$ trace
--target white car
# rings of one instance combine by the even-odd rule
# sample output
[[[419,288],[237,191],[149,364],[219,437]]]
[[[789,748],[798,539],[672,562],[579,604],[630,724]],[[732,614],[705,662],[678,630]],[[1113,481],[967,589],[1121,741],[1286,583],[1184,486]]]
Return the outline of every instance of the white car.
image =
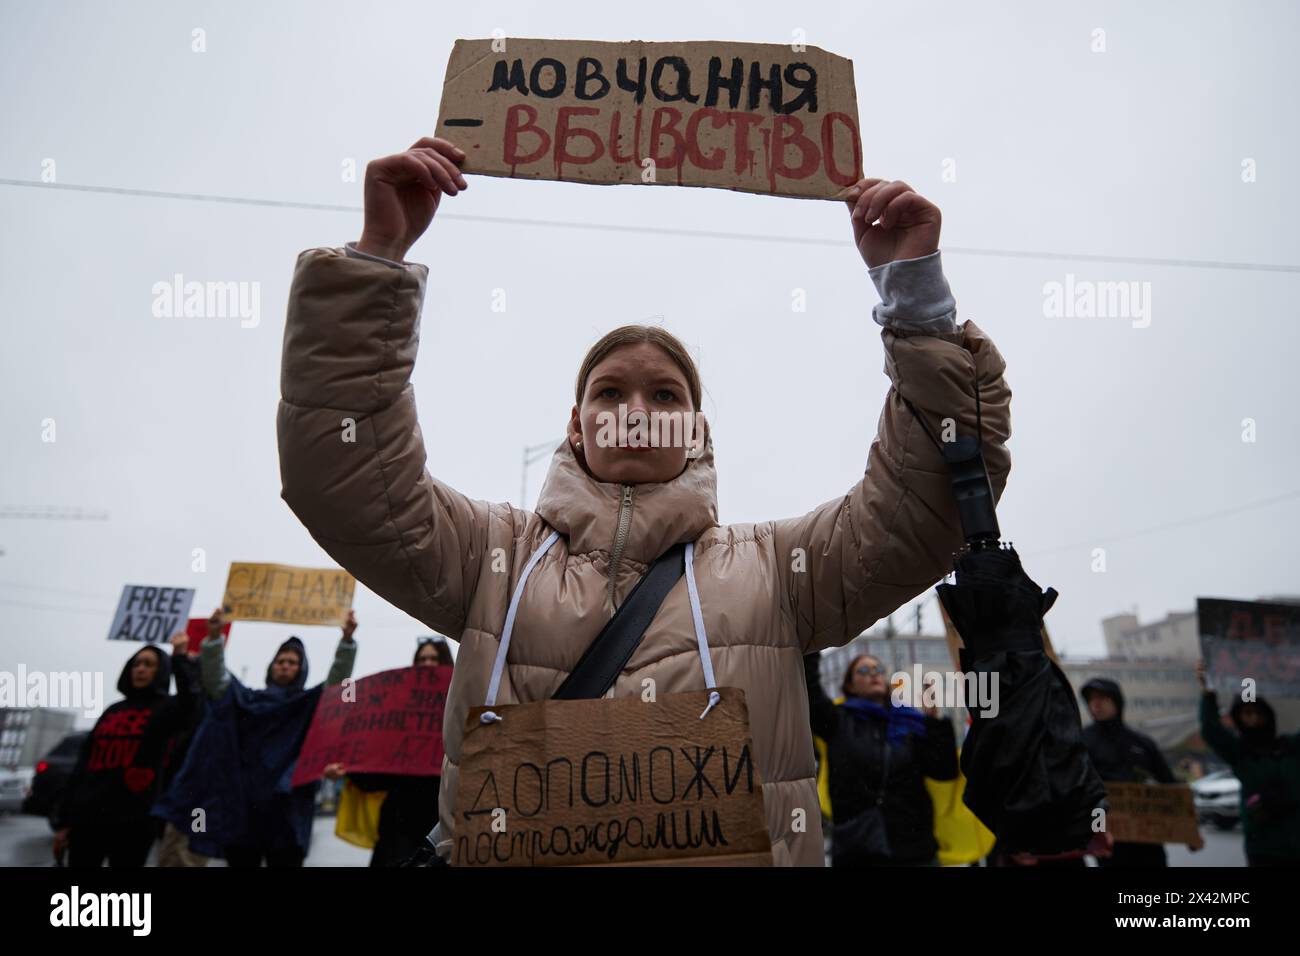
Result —
[[[1202,822],[1208,822],[1220,829],[1229,830],[1239,823],[1241,786],[1239,780],[1231,770],[1222,770],[1210,774],[1190,784],[1198,817]]]
[[[35,772],[30,768],[6,768],[0,768],[0,812],[20,812],[22,804],[29,790]]]

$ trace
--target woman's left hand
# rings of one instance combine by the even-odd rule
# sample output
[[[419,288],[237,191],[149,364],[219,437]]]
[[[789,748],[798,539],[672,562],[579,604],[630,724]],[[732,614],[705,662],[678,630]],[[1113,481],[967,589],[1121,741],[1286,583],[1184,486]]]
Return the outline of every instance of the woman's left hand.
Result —
[[[855,243],[868,267],[875,267],[892,261],[917,258],[931,254],[938,250],[942,214],[937,206],[918,194],[905,182],[871,178],[864,178],[851,188],[846,201],[850,209]]]

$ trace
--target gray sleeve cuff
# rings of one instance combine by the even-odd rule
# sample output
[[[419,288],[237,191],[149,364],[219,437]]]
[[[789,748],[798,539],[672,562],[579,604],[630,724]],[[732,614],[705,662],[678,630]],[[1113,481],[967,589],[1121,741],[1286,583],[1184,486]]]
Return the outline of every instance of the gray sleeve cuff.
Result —
[[[891,262],[870,269],[869,273],[882,301],[872,309],[875,323],[891,330],[932,334],[956,331],[956,304],[942,269],[940,251],[927,256]]]
[[[406,268],[405,264],[359,251],[356,247],[355,242],[347,242],[344,248],[346,255],[350,257],[364,259],[381,263],[397,268]]]

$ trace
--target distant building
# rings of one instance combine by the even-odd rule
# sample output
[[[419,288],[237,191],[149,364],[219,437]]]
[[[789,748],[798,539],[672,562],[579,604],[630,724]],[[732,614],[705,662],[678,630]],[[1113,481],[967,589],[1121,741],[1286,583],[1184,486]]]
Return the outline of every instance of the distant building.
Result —
[[[1101,621],[1108,657],[1130,660],[1139,659],[1184,660],[1194,664],[1201,656],[1200,638],[1196,610],[1170,612],[1164,619],[1140,625],[1135,613],[1124,613],[1105,618]],[[1272,603],[1300,604],[1300,597],[1293,595],[1258,597],[1259,602]]]
[[[76,712],[41,708],[0,708],[0,767],[12,769],[34,766],[43,755],[75,728]]]
[[[1108,658],[1128,660],[1151,659],[1189,661],[1193,664],[1201,655],[1196,611],[1171,612],[1162,620],[1140,625],[1135,614],[1125,613],[1103,619],[1102,624]]]

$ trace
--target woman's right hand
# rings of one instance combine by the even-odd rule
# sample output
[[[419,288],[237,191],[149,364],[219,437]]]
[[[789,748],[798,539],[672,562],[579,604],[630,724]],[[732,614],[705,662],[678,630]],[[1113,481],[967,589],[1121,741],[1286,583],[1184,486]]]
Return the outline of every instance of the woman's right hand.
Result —
[[[56,860],[60,860],[65,854],[68,844],[70,832],[70,828],[65,827],[55,831],[53,842],[53,855]]]
[[[424,137],[404,152],[371,161],[367,166],[364,187],[364,225],[361,239],[355,244],[358,251],[400,262],[431,222],[443,193],[456,195],[468,185],[458,166],[466,159],[463,150],[443,138]]]
[[[322,772],[324,778],[330,780],[336,780],[342,778],[346,773],[346,769],[345,765],[339,762],[326,764]]]

